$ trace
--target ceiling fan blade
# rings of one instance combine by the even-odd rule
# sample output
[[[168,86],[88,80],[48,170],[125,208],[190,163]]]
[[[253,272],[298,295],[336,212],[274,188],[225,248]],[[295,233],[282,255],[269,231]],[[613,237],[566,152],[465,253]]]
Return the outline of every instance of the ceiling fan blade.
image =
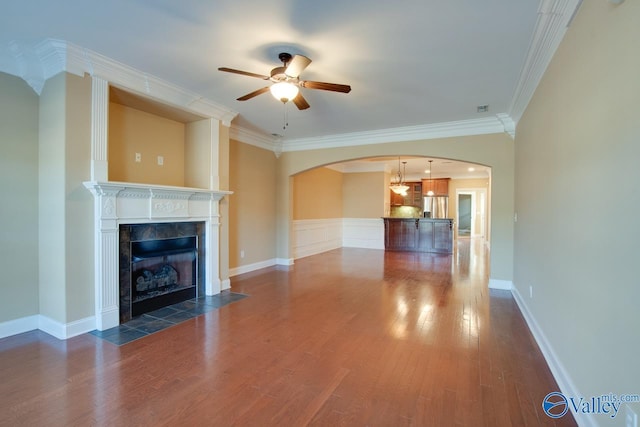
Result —
[[[304,110],[309,108],[310,106],[306,100],[301,93],[300,91],[297,96],[292,100],[299,110]]]
[[[348,85],[321,82],[313,81],[300,81],[300,86],[311,89],[315,89],[346,93],[348,93],[351,91],[351,87]]]
[[[265,80],[269,80],[269,76],[253,73],[240,70],[233,69],[225,67],[221,67],[217,69],[220,71],[238,74],[246,76],[259,78]]]
[[[269,91],[269,87],[267,86],[252,92],[236,99],[239,101],[245,101],[268,91]]]
[[[302,55],[295,55],[289,62],[285,71],[285,74],[290,77],[295,78],[299,76],[302,72],[312,61],[308,58]]]

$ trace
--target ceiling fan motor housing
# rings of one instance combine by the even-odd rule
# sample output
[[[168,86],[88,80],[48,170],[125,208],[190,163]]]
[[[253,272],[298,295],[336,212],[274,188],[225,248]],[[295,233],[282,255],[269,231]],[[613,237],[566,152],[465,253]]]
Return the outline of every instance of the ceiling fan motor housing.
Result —
[[[282,66],[284,67],[277,67],[271,70],[270,77],[271,80],[275,82],[287,81],[288,77],[285,73],[286,67]]]
[[[292,55],[288,53],[284,52],[281,52],[278,57],[281,61],[286,66],[288,62],[292,59]]]

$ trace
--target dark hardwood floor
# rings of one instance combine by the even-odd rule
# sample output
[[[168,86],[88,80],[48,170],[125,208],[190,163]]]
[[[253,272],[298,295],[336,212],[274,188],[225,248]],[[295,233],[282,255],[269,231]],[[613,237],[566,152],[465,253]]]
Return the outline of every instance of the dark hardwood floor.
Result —
[[[250,297],[119,347],[88,333],[63,342],[37,331],[0,340],[0,426],[153,426],[170,425],[211,426],[291,426],[314,425],[378,426],[555,426],[576,425],[569,414],[556,421],[544,415],[541,406],[545,394],[559,390],[511,295],[504,291],[487,290],[488,266],[483,241],[461,238],[453,256],[345,248],[298,260],[291,270],[274,267],[232,278],[232,290]]]

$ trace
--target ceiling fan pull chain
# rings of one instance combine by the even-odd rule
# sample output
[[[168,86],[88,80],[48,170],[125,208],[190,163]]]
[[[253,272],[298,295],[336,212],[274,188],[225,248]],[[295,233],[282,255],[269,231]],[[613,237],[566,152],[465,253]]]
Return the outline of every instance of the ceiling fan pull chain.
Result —
[[[283,117],[283,130],[287,130],[286,129],[288,126],[288,117],[286,103],[283,103],[283,110],[284,108]]]

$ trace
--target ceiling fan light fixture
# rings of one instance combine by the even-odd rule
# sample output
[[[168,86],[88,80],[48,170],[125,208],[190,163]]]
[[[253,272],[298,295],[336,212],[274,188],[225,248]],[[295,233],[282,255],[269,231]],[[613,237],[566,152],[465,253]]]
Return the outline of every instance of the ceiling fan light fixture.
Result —
[[[279,82],[270,86],[270,91],[273,97],[281,102],[285,103],[294,99],[298,95],[299,89],[296,85],[288,82]]]

